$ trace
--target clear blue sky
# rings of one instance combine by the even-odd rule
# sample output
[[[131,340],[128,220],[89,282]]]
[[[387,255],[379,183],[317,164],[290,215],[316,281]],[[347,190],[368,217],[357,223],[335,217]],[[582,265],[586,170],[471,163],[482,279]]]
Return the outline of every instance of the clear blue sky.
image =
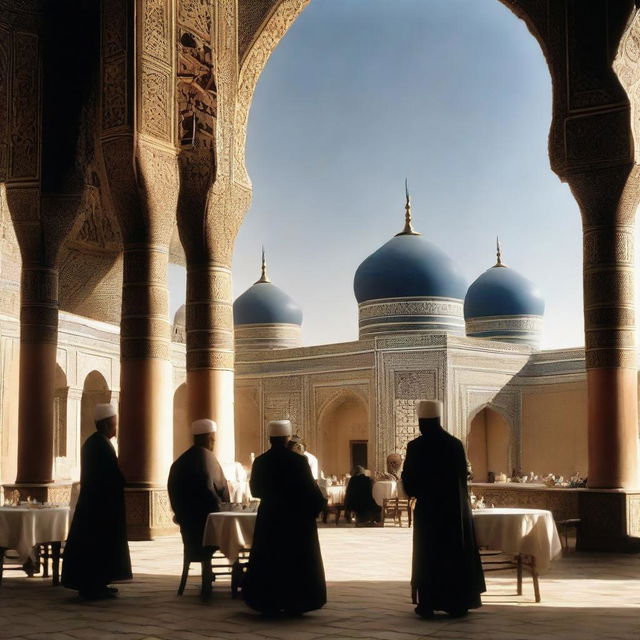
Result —
[[[247,145],[247,162],[254,189],[253,204],[238,235],[233,266],[235,297],[259,278],[260,246],[265,243],[271,279],[298,302],[304,311],[303,336],[306,345],[357,339],[357,308],[352,287],[354,271],[363,259],[403,228],[404,176],[409,178],[415,227],[449,253],[470,283],[495,262],[495,235],[500,234],[505,262],[538,284],[546,300],[544,348],[583,345],[580,215],[568,188],[549,169],[547,141],[551,112],[551,80],[539,46],[521,21],[496,0],[313,0],[274,52],[259,82],[251,112]],[[184,300],[184,270],[171,267],[172,313]]]

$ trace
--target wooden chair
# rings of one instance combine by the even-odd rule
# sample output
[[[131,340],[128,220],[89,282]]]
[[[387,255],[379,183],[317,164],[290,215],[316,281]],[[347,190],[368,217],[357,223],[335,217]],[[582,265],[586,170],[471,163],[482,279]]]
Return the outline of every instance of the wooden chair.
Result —
[[[517,595],[522,595],[523,574],[523,570],[527,570],[531,574],[534,590],[535,603],[539,603],[541,600],[537,568],[536,569],[535,557],[525,554],[507,555],[500,551],[481,549],[481,560],[484,573],[495,571],[515,570],[517,582]]]
[[[205,598],[210,596],[212,583],[219,578],[230,577],[232,597],[235,599],[241,589],[249,555],[249,551],[241,551],[239,557],[234,563],[230,564],[228,559],[217,550],[210,548],[211,554],[203,559],[200,552],[196,555],[187,553],[186,548],[183,557],[183,568],[180,582],[177,593],[178,597],[182,595],[186,586],[191,562],[200,562],[202,575],[201,597]]]
[[[201,564],[201,574],[202,578],[201,591],[201,597],[206,597],[210,595],[213,578],[212,559],[214,552],[214,548],[207,548],[205,551],[201,550],[194,551],[190,550],[184,546],[183,555],[183,567],[180,582],[177,593],[181,597],[185,589],[191,563],[198,562]]]
[[[339,521],[344,510],[344,504],[334,504],[332,505],[328,505],[323,509],[322,514],[322,522],[326,524],[330,514],[335,514],[335,523],[337,527]],[[345,515],[346,518],[346,512]]]
[[[382,515],[381,520],[383,527],[388,517],[391,518],[397,526],[402,526],[402,514],[406,512],[408,521],[408,527],[412,527],[413,513],[413,503],[412,499],[394,497],[396,498],[386,498],[383,500]]]
[[[577,518],[570,518],[568,519],[563,519],[555,521],[560,537],[563,553],[569,552],[569,544],[568,540],[569,530],[573,529],[577,537],[578,528],[581,523],[581,519]]]
[[[7,570],[24,571],[30,578],[36,573],[37,566],[34,566],[33,563],[21,563],[18,559],[17,554],[11,550],[3,548],[0,548],[0,585],[2,582],[4,571]]]

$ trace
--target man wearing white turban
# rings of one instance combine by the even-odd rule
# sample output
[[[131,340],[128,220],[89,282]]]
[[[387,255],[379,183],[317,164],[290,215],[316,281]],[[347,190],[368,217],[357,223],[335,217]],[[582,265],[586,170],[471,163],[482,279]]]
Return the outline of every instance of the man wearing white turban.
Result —
[[[82,598],[90,600],[115,597],[118,589],[108,586],[110,582],[132,579],[131,564],[127,540],[124,495],[124,478],[119,468],[116,453],[110,441],[117,433],[117,418],[115,408],[110,404],[97,404],[94,416],[97,430],[83,444],[81,452],[81,488],[65,548],[61,582],[66,587],[78,590]]]
[[[442,403],[436,399],[418,402],[417,415],[421,436],[409,442],[402,474],[403,488],[408,495],[417,499],[414,518],[412,592],[416,613],[425,618],[433,617],[435,611],[445,611],[455,618],[466,615],[469,609],[481,607],[481,593],[486,590],[479,552],[475,541],[472,517],[467,487],[467,460],[462,443],[442,427]]]
[[[217,424],[211,419],[200,419],[192,423],[193,446],[183,453],[171,466],[168,481],[168,492],[175,519],[180,528],[184,546],[184,552],[190,561],[198,561],[202,563],[202,598],[208,598],[211,594],[211,557],[216,548],[202,546],[203,533],[209,513],[220,511],[220,503],[229,500],[227,484],[221,465],[213,453]]]
[[[268,423],[268,433],[271,444],[271,449],[254,460],[250,483],[252,495],[261,500],[257,516],[254,538],[243,589],[243,596],[248,606],[266,615],[290,614],[296,615],[323,607],[326,601],[326,583],[317,532],[316,518],[326,503],[313,477],[307,459],[286,447],[292,432],[290,420],[276,420]]]

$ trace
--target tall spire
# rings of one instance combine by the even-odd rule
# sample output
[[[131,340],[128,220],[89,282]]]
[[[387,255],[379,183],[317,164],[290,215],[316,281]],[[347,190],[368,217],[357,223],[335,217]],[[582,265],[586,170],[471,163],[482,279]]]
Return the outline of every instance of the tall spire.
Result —
[[[494,267],[506,267],[506,266],[502,261],[502,251],[498,235],[496,238],[496,251],[497,261]]]
[[[396,236],[407,235],[421,235],[420,233],[414,230],[412,224],[411,209],[411,205],[410,196],[408,188],[408,182],[405,177],[405,191],[406,195],[405,212],[405,226],[402,232],[396,234]]]
[[[267,274],[267,268],[265,254],[264,246],[262,246],[262,253],[261,272],[261,276],[259,280],[254,284],[263,283],[270,283],[271,281]]]

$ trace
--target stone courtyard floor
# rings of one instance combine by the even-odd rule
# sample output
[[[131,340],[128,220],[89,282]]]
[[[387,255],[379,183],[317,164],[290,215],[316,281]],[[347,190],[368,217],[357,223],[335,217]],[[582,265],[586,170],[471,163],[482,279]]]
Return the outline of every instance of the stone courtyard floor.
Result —
[[[135,581],[120,585],[120,596],[116,600],[82,603],[72,591],[51,587],[50,582],[8,571],[0,588],[0,639],[59,640],[119,638],[128,640],[155,639],[199,640],[210,638],[308,640],[324,638],[339,639],[411,640],[422,638],[497,640],[509,639],[570,640],[640,640],[640,555],[570,554],[556,561],[551,572],[541,579],[542,603],[534,604],[531,580],[526,578],[523,596],[515,596],[515,575],[489,573],[483,609],[472,612],[467,619],[452,620],[446,617],[426,622],[414,616],[408,583],[410,569],[411,531],[405,528],[361,529],[327,527],[319,530],[327,576],[329,600],[324,609],[296,619],[266,620],[247,609],[240,600],[231,600],[228,581],[216,584],[211,602],[199,602],[199,581],[194,568],[183,597],[175,597],[181,566],[181,544],[178,537],[131,544]]]

